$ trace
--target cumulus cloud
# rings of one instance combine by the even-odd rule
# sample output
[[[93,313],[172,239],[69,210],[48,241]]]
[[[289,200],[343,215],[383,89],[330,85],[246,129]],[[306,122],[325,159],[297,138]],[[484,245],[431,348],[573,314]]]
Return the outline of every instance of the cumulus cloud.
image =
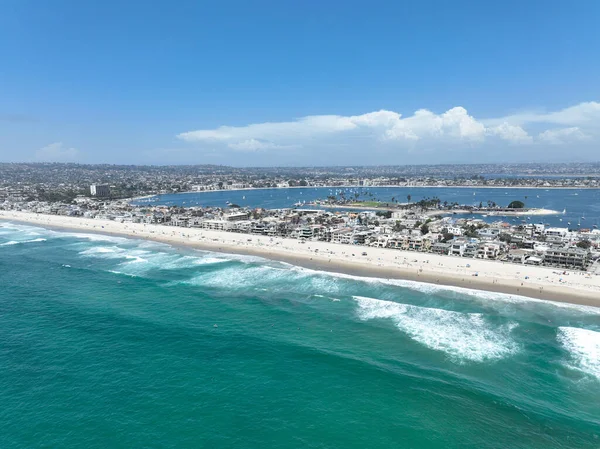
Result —
[[[600,103],[588,102],[549,112],[528,112],[496,118],[476,118],[463,107],[458,106],[441,113],[421,109],[406,117],[396,111],[381,110],[353,116],[331,115],[318,115],[302,117],[291,121],[256,123],[243,126],[223,126],[213,129],[201,129],[182,133],[177,136],[180,140],[205,145],[216,145],[236,151],[263,152],[300,148],[317,148],[348,147],[398,149],[419,149],[436,148],[442,150],[456,148],[461,150],[483,148],[485,144],[494,149],[504,146],[537,146],[545,144],[559,145],[577,141],[594,141],[600,122]]]
[[[80,153],[78,149],[70,147],[66,147],[62,142],[56,142],[39,149],[35,154],[35,160],[42,162],[72,162],[78,159],[80,155]]]
[[[556,145],[581,141],[587,140],[589,137],[581,131],[579,127],[568,127],[570,128],[565,128],[543,131],[545,132],[540,133],[538,137],[540,141],[551,144]]]
[[[522,127],[513,125],[505,122],[500,125],[492,127],[487,128],[487,135],[497,136],[504,140],[514,143],[532,143],[533,139]]]

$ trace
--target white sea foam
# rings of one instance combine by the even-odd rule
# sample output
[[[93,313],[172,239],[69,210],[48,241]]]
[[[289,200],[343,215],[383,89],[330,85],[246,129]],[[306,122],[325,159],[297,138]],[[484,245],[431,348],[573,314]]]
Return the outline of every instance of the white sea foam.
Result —
[[[246,267],[234,266],[223,268],[217,271],[201,273],[183,284],[200,285],[215,288],[228,288],[226,289],[261,287],[279,288],[287,291],[292,284],[296,287],[295,281],[300,278],[288,269],[279,268],[265,265],[247,265]]]
[[[4,222],[0,228],[11,231],[24,232],[36,232],[45,231],[45,229],[43,228],[38,227],[29,225],[23,225],[10,222]]]
[[[18,241],[10,241],[0,244],[0,246],[10,246],[20,244],[22,244],[40,242],[46,241],[46,239],[44,238],[38,238],[34,239]]]
[[[571,361],[566,365],[571,368],[583,372],[600,380],[600,332],[580,328],[566,327],[559,327],[557,336],[558,340],[571,355]]]
[[[515,323],[495,327],[487,322],[481,314],[469,313],[462,313],[440,309],[428,308],[365,297],[353,296],[354,300],[358,303],[359,308],[357,312],[360,319],[367,320],[380,318],[391,319],[400,330],[416,341],[432,349],[444,352],[457,361],[470,361],[481,362],[487,360],[501,359],[517,352],[518,346],[510,336],[512,329],[516,327]]]
[[[149,261],[139,256],[133,255],[125,255],[123,256],[130,261],[126,263],[144,263]]]
[[[110,254],[114,254],[122,252],[124,250],[116,246],[112,247],[95,246],[80,252],[79,254],[85,256],[92,256]]]
[[[116,270],[108,270],[110,273],[127,276],[132,277],[139,277],[134,274],[124,272]]]
[[[126,238],[101,234],[70,232],[51,231],[56,235],[62,237],[68,237],[82,239],[86,239],[90,241],[108,242],[119,243],[124,243],[132,241]]]
[[[223,263],[225,262],[229,262],[231,259],[212,257],[206,257],[204,258],[194,258],[193,262],[191,262],[195,265],[209,265]]]
[[[479,299],[484,300],[488,303],[492,301],[503,303],[521,304],[534,303],[549,305],[556,307],[593,315],[600,315],[600,308],[563,302],[559,302],[537,299],[525,296],[479,290],[453,286],[432,284],[428,283],[408,280],[366,277],[325,271],[320,271],[299,267],[294,267],[293,270],[299,272],[308,273],[320,276],[326,276],[357,281],[372,284],[377,284],[395,286],[421,292],[426,294],[455,293]]]

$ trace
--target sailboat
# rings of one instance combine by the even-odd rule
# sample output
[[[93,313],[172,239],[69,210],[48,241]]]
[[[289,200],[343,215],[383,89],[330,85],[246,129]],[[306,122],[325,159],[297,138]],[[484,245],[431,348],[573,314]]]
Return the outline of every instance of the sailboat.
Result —
[[[566,208],[562,210],[564,211],[562,213],[563,215],[566,214]]]

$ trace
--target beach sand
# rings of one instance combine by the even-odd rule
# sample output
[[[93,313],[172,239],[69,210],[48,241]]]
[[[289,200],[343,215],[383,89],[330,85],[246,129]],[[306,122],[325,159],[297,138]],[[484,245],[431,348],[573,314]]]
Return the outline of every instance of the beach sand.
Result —
[[[12,211],[0,211],[0,220],[17,221],[41,226],[146,239],[182,246],[227,253],[254,255],[312,269],[360,276],[408,280],[510,294],[548,300],[600,307],[600,276],[583,272],[507,263],[496,261],[465,258],[391,249],[310,241],[305,243],[292,239],[157,225],[139,224]]]

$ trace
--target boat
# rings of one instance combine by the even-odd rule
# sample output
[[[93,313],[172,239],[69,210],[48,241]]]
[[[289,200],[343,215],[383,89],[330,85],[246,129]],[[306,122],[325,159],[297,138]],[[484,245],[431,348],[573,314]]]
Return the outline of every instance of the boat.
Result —
[[[564,211],[562,213],[563,215],[566,214],[566,208],[562,210]]]

